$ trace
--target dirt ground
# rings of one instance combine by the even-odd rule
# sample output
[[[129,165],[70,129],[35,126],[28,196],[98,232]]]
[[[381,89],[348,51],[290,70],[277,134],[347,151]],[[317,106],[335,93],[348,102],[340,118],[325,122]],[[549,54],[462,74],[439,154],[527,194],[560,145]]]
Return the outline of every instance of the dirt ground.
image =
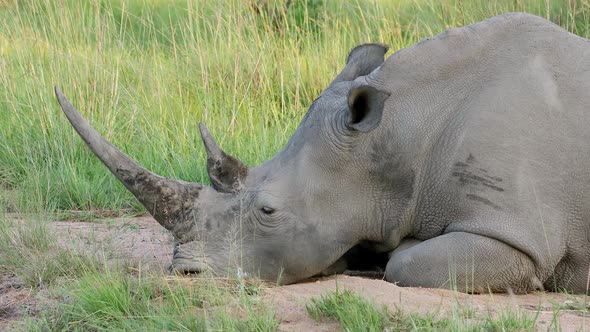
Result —
[[[489,313],[496,315],[507,310],[520,310],[534,316],[539,311],[537,325],[539,330],[555,329],[552,325],[555,306],[566,306],[573,300],[583,304],[585,300],[582,296],[576,297],[559,294],[542,292],[519,296],[507,294],[479,295],[470,295],[437,289],[403,288],[384,281],[341,275],[286,286],[266,288],[264,298],[277,312],[282,321],[280,330],[291,331],[329,331],[338,330],[339,325],[334,322],[317,323],[307,315],[305,305],[312,298],[336,289],[348,289],[358,293],[380,305],[385,305],[394,311],[399,310],[405,312],[434,313],[441,316],[449,315],[458,308],[467,308],[476,317],[484,317]],[[103,246],[120,253],[108,259],[118,259],[129,260],[138,268],[166,273],[166,269],[171,260],[172,244],[172,237],[150,217],[144,217],[111,219],[94,222],[66,221],[56,221],[49,224],[52,231],[57,234],[60,242],[63,246],[75,247],[79,250],[100,250]],[[53,305],[49,300],[45,300],[43,291],[35,294],[29,289],[14,275],[0,275],[0,330],[6,330],[9,326],[28,312],[34,313],[44,306]],[[590,321],[583,311],[560,309],[558,320],[562,331],[590,331]]]

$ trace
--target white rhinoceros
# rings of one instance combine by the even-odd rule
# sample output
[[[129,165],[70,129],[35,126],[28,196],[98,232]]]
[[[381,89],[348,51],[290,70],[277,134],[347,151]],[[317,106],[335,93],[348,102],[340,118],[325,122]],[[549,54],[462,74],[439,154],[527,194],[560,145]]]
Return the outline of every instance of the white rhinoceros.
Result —
[[[237,267],[262,278],[291,283],[314,275],[334,265],[350,249],[359,245],[376,254],[390,253],[384,277],[403,286],[451,287],[470,292],[525,292],[540,288],[587,291],[590,249],[590,41],[574,35],[543,18],[514,12],[459,29],[453,29],[397,52],[384,61],[385,46],[369,44],[352,49],[344,69],[312,105],[286,146],[272,159],[251,169],[222,151],[202,124],[200,129],[208,155],[207,166],[213,187],[164,178],[145,170],[102,138],[80,115],[57,88],[57,98],[68,119],[93,152],[177,240],[172,266],[177,271],[198,272],[208,268],[221,273]],[[236,240],[238,249],[229,249],[227,238]]]

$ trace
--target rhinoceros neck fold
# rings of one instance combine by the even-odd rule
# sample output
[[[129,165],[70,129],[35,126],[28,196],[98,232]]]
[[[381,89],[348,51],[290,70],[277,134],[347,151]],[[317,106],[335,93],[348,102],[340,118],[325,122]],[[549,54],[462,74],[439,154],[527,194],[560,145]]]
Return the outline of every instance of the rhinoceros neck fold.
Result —
[[[162,177],[154,174],[142,167],[107,141],[86,121],[66,98],[56,86],[55,91],[59,103],[63,111],[74,128],[90,149],[124,185],[145,207],[161,225],[172,232],[177,238],[191,228],[196,214],[195,209],[202,185],[195,183],[191,183]]]

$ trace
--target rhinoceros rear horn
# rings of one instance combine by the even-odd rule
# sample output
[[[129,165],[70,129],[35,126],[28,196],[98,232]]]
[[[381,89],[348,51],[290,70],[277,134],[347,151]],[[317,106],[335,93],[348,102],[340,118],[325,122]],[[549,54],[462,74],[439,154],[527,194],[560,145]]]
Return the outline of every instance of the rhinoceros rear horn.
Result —
[[[90,149],[124,185],[145,207],[161,225],[172,232],[177,238],[181,238],[184,233],[192,227],[196,213],[195,207],[202,185],[195,183],[190,183],[162,177],[152,173],[139,165],[103,138],[80,114],[56,86],[55,93],[63,111],[74,128]]]
[[[199,126],[201,135],[207,154],[207,168],[209,176],[214,188],[220,192],[230,193],[239,191],[243,182],[248,172],[248,167],[234,157],[225,153],[218,145],[204,124],[200,122]]]

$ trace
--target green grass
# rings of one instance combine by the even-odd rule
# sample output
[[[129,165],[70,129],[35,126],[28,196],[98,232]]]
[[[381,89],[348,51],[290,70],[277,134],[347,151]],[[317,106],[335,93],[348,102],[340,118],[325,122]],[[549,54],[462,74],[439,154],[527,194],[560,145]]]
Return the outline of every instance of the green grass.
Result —
[[[214,331],[274,331],[278,326],[279,321],[273,312],[259,303],[256,296],[246,292],[240,286],[244,281],[237,280],[220,282],[214,279],[187,280],[180,278],[171,278],[167,280],[160,277],[135,277],[125,273],[107,271],[97,274],[87,274],[63,289],[60,300],[64,303],[44,312],[37,317],[26,320],[18,327],[28,331]]]
[[[386,308],[379,310],[372,303],[352,292],[346,290],[341,292],[337,291],[328,294],[318,299],[312,299],[311,304],[307,305],[307,310],[311,317],[318,321],[323,317],[330,317],[335,319],[341,323],[343,329],[347,331],[383,331],[387,319]]]
[[[28,217],[24,219],[10,220],[0,215],[0,274],[14,274],[23,280],[26,286],[36,288],[50,286],[60,278],[74,278],[82,274],[96,272],[102,268],[100,258],[86,253],[66,249],[58,241],[54,234],[50,233],[46,220],[38,217]]]
[[[249,1],[129,0],[56,1],[46,0],[1,0],[0,9],[0,208],[19,211],[92,210],[143,209],[87,149],[60,112],[51,89],[57,84],[81,111],[104,136],[146,167],[162,175],[207,183],[204,152],[197,129],[198,121],[206,123],[223,148],[253,166],[271,157],[284,145],[310,104],[338,73],[349,50],[357,44],[370,41],[390,44],[393,52],[451,27],[461,26],[507,11],[526,11],[547,17],[579,35],[588,37],[590,16],[588,1],[524,0],[470,1],[398,0],[337,1],[297,0],[286,11],[275,10],[279,15],[256,14]]]
[[[306,307],[310,316],[317,321],[322,321],[326,319],[333,319],[339,322],[343,331],[474,331],[498,332],[503,331],[535,331],[537,315],[533,315],[520,311],[508,308],[495,315],[489,314],[482,317],[477,317],[473,314],[461,315],[446,315],[434,313],[419,314],[415,313],[406,313],[401,310],[391,312],[385,307],[379,309],[375,304],[353,292],[347,290],[341,291],[337,290],[313,299]]]

